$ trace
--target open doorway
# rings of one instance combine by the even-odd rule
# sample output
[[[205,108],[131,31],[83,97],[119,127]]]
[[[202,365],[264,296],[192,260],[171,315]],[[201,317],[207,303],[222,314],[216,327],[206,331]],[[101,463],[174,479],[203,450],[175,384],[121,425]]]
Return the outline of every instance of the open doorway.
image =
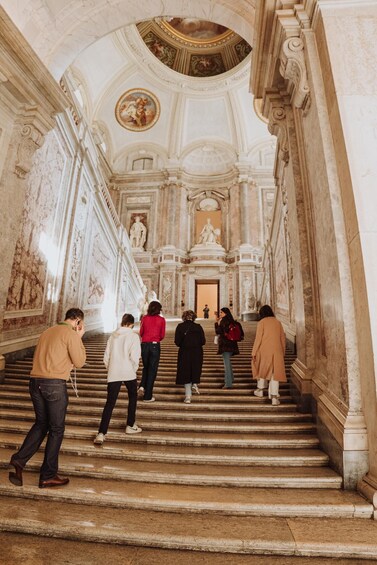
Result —
[[[204,313],[203,311],[206,306],[209,308],[208,318],[213,318],[214,312],[219,310],[219,280],[199,280],[195,282],[195,309],[196,313],[199,318],[204,318]]]

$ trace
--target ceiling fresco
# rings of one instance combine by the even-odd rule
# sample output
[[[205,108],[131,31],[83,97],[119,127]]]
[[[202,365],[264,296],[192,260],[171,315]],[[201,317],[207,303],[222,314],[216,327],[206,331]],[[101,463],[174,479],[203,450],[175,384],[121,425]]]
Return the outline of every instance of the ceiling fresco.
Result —
[[[160,18],[137,24],[138,31],[147,47],[159,61],[173,70],[188,76],[199,78],[205,78],[219,75],[232,69],[242,62],[251,51],[251,46],[242,38],[231,30],[218,24],[204,20],[189,18]]]

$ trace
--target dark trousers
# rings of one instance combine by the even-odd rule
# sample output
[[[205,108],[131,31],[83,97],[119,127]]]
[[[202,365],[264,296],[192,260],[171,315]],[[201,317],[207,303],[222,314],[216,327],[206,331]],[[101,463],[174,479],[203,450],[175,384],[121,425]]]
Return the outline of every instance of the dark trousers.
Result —
[[[99,429],[99,433],[107,434],[108,429],[112,414],[114,408],[121,388],[122,382],[125,384],[128,392],[128,403],[127,426],[133,426],[135,422],[137,399],[137,380],[136,379],[129,381],[123,381],[109,382],[107,385],[107,400],[103,412]]]
[[[15,461],[23,468],[31,457],[37,452],[45,437],[48,434],[45,450],[44,460],[40,470],[40,480],[47,480],[56,476],[58,472],[58,457],[65,430],[65,420],[68,403],[68,397],[66,381],[61,379],[31,378],[29,384],[29,391],[33,403],[36,419],[34,424],[28,433],[19,451],[12,456],[12,461]]]
[[[144,388],[144,400],[148,400],[152,398],[153,388],[157,373],[159,363],[160,355],[160,343],[144,342],[146,343],[141,343],[141,351],[143,366],[142,377],[140,386]]]

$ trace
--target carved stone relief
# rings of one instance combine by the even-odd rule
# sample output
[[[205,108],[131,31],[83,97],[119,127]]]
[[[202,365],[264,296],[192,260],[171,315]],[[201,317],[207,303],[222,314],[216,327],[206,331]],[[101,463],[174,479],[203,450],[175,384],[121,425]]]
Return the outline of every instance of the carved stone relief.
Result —
[[[279,234],[276,243],[274,262],[275,272],[275,293],[276,305],[279,310],[285,312],[289,311],[289,287],[287,271],[287,261],[284,231],[284,225],[282,221],[279,230]]]
[[[113,279],[113,271],[116,267],[115,257],[111,252],[107,243],[101,231],[97,221],[96,220],[93,229],[92,246],[90,254],[90,262],[89,260],[90,270],[88,276],[87,299],[87,304],[91,306],[100,305],[104,302],[106,290],[110,287]]]
[[[76,214],[73,231],[70,256],[71,256],[70,272],[67,284],[67,297],[66,302],[72,304],[80,302],[79,291],[79,287],[81,275],[82,260],[84,251],[85,236],[88,213],[88,205],[87,207],[89,188],[87,182],[84,178],[81,184],[79,191],[79,195],[77,203]]]
[[[54,247],[54,226],[55,218],[61,217],[59,206],[59,194],[64,172],[66,157],[55,133],[51,132],[46,138],[46,142],[40,150],[35,153],[33,164],[27,183],[27,190],[21,223],[20,234],[17,242],[12,269],[6,308],[6,311],[33,310],[42,308],[45,289],[48,266],[56,260],[58,252]]]

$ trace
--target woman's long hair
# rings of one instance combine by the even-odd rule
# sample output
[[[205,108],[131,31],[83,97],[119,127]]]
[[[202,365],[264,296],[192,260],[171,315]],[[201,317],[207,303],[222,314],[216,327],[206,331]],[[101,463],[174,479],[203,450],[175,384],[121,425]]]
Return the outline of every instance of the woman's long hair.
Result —
[[[225,314],[225,318],[222,318],[221,322],[222,321],[223,321],[230,324],[230,323],[234,323],[234,319],[229,308],[225,307],[220,309]]]
[[[159,315],[162,309],[162,306],[160,302],[156,301],[151,301],[148,306],[147,315],[152,316],[154,316]]]
[[[274,313],[272,309],[269,305],[264,305],[260,308],[259,313],[260,320],[267,317],[275,317]]]

